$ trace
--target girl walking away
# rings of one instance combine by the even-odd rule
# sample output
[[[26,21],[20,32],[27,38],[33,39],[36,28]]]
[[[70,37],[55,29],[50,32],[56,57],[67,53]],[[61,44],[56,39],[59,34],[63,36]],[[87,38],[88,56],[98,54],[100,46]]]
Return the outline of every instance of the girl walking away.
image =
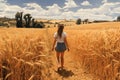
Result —
[[[57,33],[56,31],[54,34],[54,39],[52,51],[53,50],[55,49],[56,53],[56,55],[58,63],[58,70],[59,68],[63,69],[64,65],[64,53],[66,49],[69,51],[69,48],[67,40],[66,32],[63,32],[64,26],[63,24],[59,24],[58,27]]]

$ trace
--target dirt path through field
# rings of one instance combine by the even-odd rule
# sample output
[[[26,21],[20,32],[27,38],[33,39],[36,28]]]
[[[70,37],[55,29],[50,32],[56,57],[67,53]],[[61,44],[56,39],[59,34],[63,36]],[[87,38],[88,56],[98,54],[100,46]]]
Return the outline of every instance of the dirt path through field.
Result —
[[[51,46],[49,45],[52,45],[51,37],[50,36],[52,35],[48,34],[49,32],[49,30],[46,30],[46,38],[48,47],[50,51],[49,52],[52,60],[51,60],[53,65],[52,66],[50,70],[51,79],[49,80],[93,80],[93,77],[82,69],[79,63],[79,62],[74,60],[75,57],[73,56],[76,54],[70,52],[72,51],[67,52],[69,51],[67,51],[65,52],[65,56],[64,57],[65,61],[64,66],[65,67],[64,70],[63,70],[59,72],[57,70],[57,65],[56,52],[55,51],[51,51]]]
[[[80,67],[79,62],[75,61],[74,60],[74,56],[72,56],[72,53],[68,52],[66,52],[64,58],[65,56],[65,66],[64,64],[65,68],[63,71],[59,72],[57,72],[57,64],[56,60],[57,62],[55,55],[55,51],[52,55],[52,61],[53,65],[51,69],[52,78],[54,78],[51,80],[93,80],[91,75],[90,74],[86,74],[88,73],[86,72]]]

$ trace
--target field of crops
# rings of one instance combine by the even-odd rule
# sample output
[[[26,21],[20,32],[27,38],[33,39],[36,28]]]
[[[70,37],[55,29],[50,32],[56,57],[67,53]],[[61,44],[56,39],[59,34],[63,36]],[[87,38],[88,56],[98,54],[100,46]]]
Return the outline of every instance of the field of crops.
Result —
[[[0,78],[6,80],[58,80],[53,78],[50,79],[52,73],[49,72],[50,68],[53,66],[52,63],[51,59],[53,55],[50,50],[52,45],[51,45],[53,41],[53,35],[57,28],[39,29],[27,29],[5,28],[1,28],[0,31],[0,69],[1,73],[0,74]],[[69,47],[70,45],[70,54],[67,54],[69,58],[69,56],[73,56],[75,60],[71,60],[75,63],[77,60],[87,74],[93,74],[91,75],[95,78],[91,80],[120,80],[120,36],[120,23],[118,22],[109,22],[107,23],[85,24],[78,26],[77,25],[73,26],[67,26],[65,27],[65,31],[67,32]],[[72,79],[67,79],[70,80],[75,80],[74,78]],[[78,80],[80,79],[78,76]],[[88,79],[86,80],[90,80],[92,79]],[[66,64],[67,66],[67,61]],[[62,79],[57,79],[60,80]]]
[[[89,73],[93,74],[93,75],[98,78],[94,80],[120,80],[120,47],[120,23],[104,23],[100,24],[90,24],[90,26],[88,26],[84,25],[84,28],[78,28],[73,31],[72,30],[68,30],[69,36],[69,42],[72,50],[70,51],[74,54],[71,55],[75,56],[74,61],[79,61],[80,65]],[[96,25],[96,29],[95,27]]]
[[[43,34],[44,30],[26,29],[20,29],[12,28],[10,29],[1,29],[0,32],[0,65],[0,69],[1,73],[0,74],[0,78],[4,80],[44,80],[42,79],[46,80],[48,77],[49,76],[45,76],[49,74],[48,71],[50,67],[51,64],[49,58],[46,56],[49,55],[48,50],[46,46],[46,42],[45,34]]]

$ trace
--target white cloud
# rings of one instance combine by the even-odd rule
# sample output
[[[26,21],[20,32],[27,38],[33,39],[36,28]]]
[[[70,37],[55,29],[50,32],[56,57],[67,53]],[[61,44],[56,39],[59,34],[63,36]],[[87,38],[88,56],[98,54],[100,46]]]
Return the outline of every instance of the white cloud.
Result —
[[[94,9],[90,9],[84,10],[82,9],[75,13],[75,15],[79,18],[84,19],[97,20],[111,20],[112,18],[113,17],[103,14],[96,14],[96,12],[92,12],[94,11]],[[91,10],[92,10],[93,11],[91,11]]]
[[[115,18],[110,15],[114,15],[115,13],[119,13],[120,15],[120,2],[115,2],[117,3],[105,3],[101,5],[101,6],[97,8],[83,9],[79,9],[75,14],[76,16],[81,18],[84,19],[89,18],[87,19],[92,19],[95,20],[93,19],[98,20],[112,20]]]
[[[43,19],[44,14],[45,16],[46,10],[44,10],[41,6],[36,3],[28,3],[24,5],[26,6],[23,8],[23,10],[24,14],[29,13],[30,13],[32,17],[37,18],[42,17]]]
[[[37,9],[38,10],[43,10],[43,8],[39,5],[36,3],[26,3],[25,6],[26,6],[25,9],[33,10]]]
[[[14,17],[16,11],[23,9],[22,8],[16,5],[9,5],[6,0],[0,0],[0,13],[1,11],[0,17],[4,17],[4,16],[8,17],[12,17],[10,18]]]
[[[91,5],[89,1],[85,0],[87,1],[83,1],[81,4],[81,5],[86,6],[90,6]]]
[[[97,11],[97,12],[102,13],[107,15],[107,14],[111,15],[115,13],[113,10],[116,8],[120,7],[120,2],[115,2],[117,3],[105,3],[98,8]],[[119,13],[120,13],[120,12],[119,11]]]
[[[61,7],[56,4],[51,5],[53,6],[47,6],[48,9],[46,11],[46,16],[49,18],[58,18],[61,13]]]
[[[12,17],[10,18],[14,17],[16,12],[21,11],[22,11],[22,8],[16,5],[13,6],[9,5],[8,5],[4,11],[6,13],[4,15],[8,17]]]
[[[62,9],[58,4],[54,4],[50,6],[45,7],[48,9],[46,9],[42,8],[42,6],[36,3],[27,3],[23,5],[26,7],[21,7],[17,5],[12,5],[6,2],[8,1],[5,0],[0,0],[0,17],[4,17],[4,16],[12,18],[16,17],[15,16],[16,12],[21,11],[25,12],[24,13],[24,14],[29,13],[31,14],[33,18],[40,18],[55,19],[72,19],[76,18],[87,19],[85,18],[96,20],[111,20],[116,19],[112,16],[118,16],[115,14],[120,14],[120,2],[109,3],[104,1],[105,3],[100,6],[96,8],[92,8],[84,9],[80,8],[76,11],[75,12],[69,9],[70,8],[76,7],[78,6],[75,2],[74,0],[67,0],[65,1],[65,5]],[[84,2],[84,5],[91,5],[89,2],[86,4]]]
[[[0,1],[0,11],[4,11],[6,7],[7,7],[5,3],[1,3]]]
[[[0,0],[0,2],[7,2],[7,0]]]
[[[31,14],[33,16],[31,17],[38,18],[42,18],[53,19],[57,18],[55,19],[60,18],[59,16],[61,13],[61,7],[60,7],[56,4],[51,5],[53,6],[49,6],[45,7],[47,8],[47,10],[42,8],[39,4],[35,3],[28,3],[30,4],[25,4],[26,7],[22,8],[24,9],[24,13],[26,13],[26,12]]]
[[[102,3],[107,3],[107,0],[102,0]]]
[[[68,11],[63,13],[62,12],[61,17],[64,19],[73,19],[74,17],[73,18],[74,12],[70,11]]]
[[[112,11],[112,12],[117,13],[119,13],[120,15],[120,7],[116,7],[118,8],[114,8]]]
[[[78,7],[78,6],[75,2],[74,0],[66,0],[65,5],[63,8],[71,8]]]
[[[53,6],[47,6],[48,9],[61,9],[61,7],[60,7],[56,4],[51,5]]]
[[[29,13],[30,13],[33,18],[58,18],[56,17],[62,13],[61,12],[60,10],[62,8],[57,5],[58,4],[54,4],[51,6],[47,6],[48,9],[46,10],[42,8],[39,4],[35,3],[27,3],[23,5],[26,7],[21,7],[17,5],[11,5],[6,2],[5,2],[2,0],[2,2],[0,2],[0,8],[1,6],[0,11],[0,17],[4,17],[4,16],[12,18],[14,18],[17,11],[18,13],[18,11],[21,12],[21,10],[24,14]],[[52,16],[57,16],[55,17]]]

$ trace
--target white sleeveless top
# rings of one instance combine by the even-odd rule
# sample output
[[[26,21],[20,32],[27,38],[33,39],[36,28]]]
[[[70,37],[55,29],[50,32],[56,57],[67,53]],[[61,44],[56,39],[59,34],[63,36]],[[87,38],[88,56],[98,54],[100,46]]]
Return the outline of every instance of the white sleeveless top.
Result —
[[[63,43],[66,36],[66,32],[63,32],[61,38],[57,35],[57,31],[56,33],[55,31],[54,38],[56,38],[57,42],[62,43]]]

